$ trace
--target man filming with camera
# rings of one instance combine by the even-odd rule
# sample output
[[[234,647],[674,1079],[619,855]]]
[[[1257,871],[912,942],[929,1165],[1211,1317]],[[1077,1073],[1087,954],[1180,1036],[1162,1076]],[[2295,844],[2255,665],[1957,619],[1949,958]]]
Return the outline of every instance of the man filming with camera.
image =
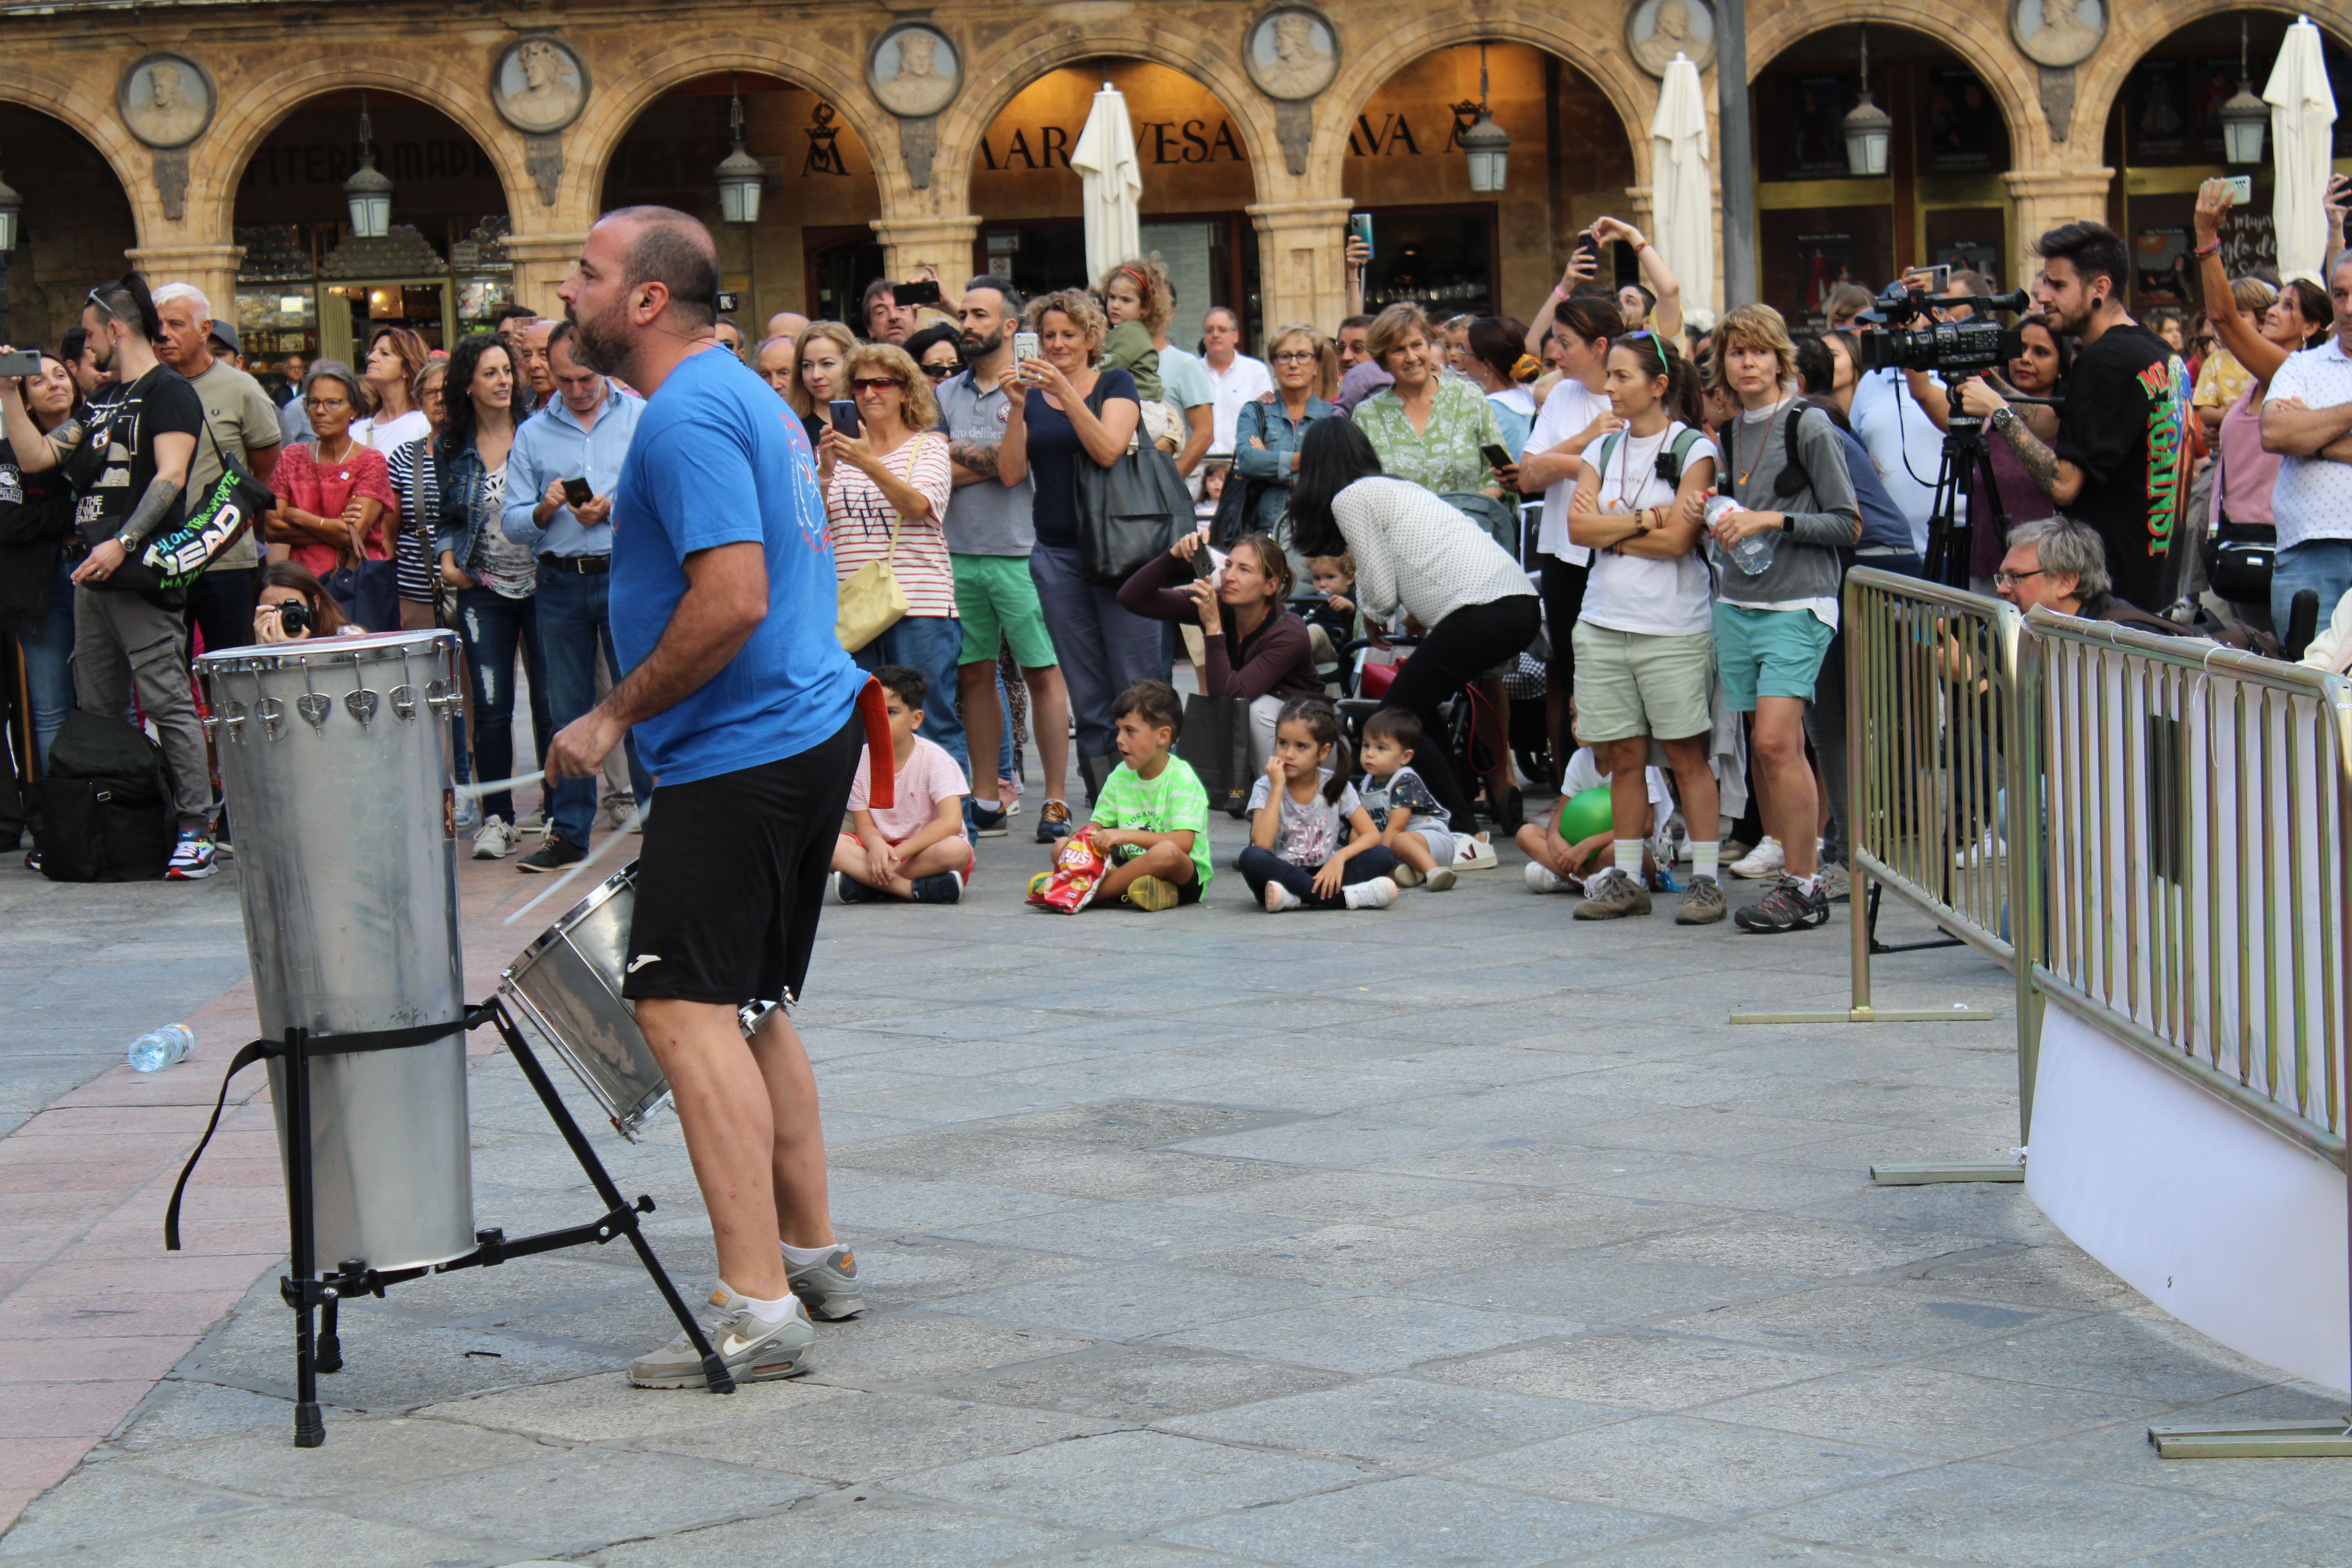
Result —
[[[2131,264],[2122,238],[2102,225],[2076,221],[2043,234],[2034,247],[2044,267],[2034,287],[2036,307],[2078,343],[2054,441],[2045,443],[1988,382],[1979,377],[1962,387],[1961,405],[2006,440],[2031,478],[2072,518],[2091,526],[2102,538],[2116,595],[2142,609],[2160,611],[2167,605],[2166,561],[2187,488],[2186,424],[2190,398],[2185,369],[2170,346],[2129,316],[2121,300]]]

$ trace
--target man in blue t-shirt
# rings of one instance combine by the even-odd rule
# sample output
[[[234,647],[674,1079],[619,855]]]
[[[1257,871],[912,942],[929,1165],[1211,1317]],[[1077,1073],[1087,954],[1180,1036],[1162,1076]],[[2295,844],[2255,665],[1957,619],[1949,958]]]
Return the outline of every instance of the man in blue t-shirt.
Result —
[[[832,1232],[814,1079],[798,1034],[779,1006],[747,1043],[737,1023],[741,1004],[797,999],[812,952],[824,882],[863,741],[855,701],[865,680],[835,639],[835,576],[810,447],[796,416],[720,342],[715,329],[719,274],[713,238],[699,221],[669,208],[632,206],[605,216],[590,233],[573,275],[562,286],[575,357],[648,398],[614,493],[610,624],[623,675],[604,701],[557,734],[548,747],[548,780],[590,777],[630,730],[660,792],[639,857],[624,991],[668,1081],[713,1226],[720,1276],[707,1335],[736,1381],[797,1375],[807,1369],[814,1316],[835,1320],[861,1310],[854,1260]],[[653,1387],[704,1387],[705,1365],[685,1335],[631,1364],[632,1383]]]

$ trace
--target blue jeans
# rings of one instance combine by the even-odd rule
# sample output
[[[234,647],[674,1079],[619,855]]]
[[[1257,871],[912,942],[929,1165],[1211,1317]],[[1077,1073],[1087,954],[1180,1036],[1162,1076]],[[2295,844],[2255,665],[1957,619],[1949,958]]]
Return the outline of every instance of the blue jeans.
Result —
[[[851,657],[859,668],[870,672],[887,666],[902,666],[920,671],[928,685],[919,734],[948,751],[970,778],[971,767],[965,729],[958,710],[958,669],[963,637],[961,621],[952,616],[905,616]]]
[[[56,568],[47,621],[38,635],[19,635],[30,698],[38,761],[46,773],[50,745],[66,715],[76,707],[76,693],[70,661],[75,641],[74,595],[69,565],[61,561]]]
[[[601,646],[611,668],[624,673],[614,652],[608,612],[610,574],[564,572],[542,562],[535,599],[538,635],[544,659],[550,726],[558,731],[588,712],[594,705],[595,658]],[[593,778],[563,780],[552,789],[550,813],[556,837],[575,847],[587,848],[596,805],[597,780]],[[649,805],[653,785],[639,759],[632,734],[623,737],[632,784],[640,806]]]
[[[515,772],[512,739],[516,655],[521,650],[530,673],[531,720],[541,765],[551,724],[547,708],[545,667],[539,640],[534,599],[509,599],[487,587],[458,591],[459,622],[474,708],[471,750],[475,773],[484,782],[509,777]],[[485,816],[499,816],[511,825],[517,818],[510,791],[485,797],[481,804]]]
[[[2352,589],[2352,539],[2317,539],[2278,550],[2274,557],[2271,599],[2273,623],[2282,640],[2289,626],[2294,595],[2304,589],[2316,590],[2318,599],[2317,626],[2326,628],[2338,602]]]
[[[1076,548],[1038,542],[1030,558],[1030,569],[1067,686],[1081,761],[1114,754],[1115,723],[1111,710],[1118,694],[1143,680],[1165,679],[1169,671],[1162,623],[1139,616],[1118,605],[1115,589],[1091,584],[1081,575]]]

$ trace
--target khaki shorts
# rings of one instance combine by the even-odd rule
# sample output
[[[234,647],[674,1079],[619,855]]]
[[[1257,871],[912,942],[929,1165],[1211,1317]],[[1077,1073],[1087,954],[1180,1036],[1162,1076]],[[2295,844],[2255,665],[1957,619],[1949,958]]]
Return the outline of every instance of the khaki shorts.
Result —
[[[1572,632],[1577,736],[1590,745],[1648,735],[1663,740],[1682,740],[1709,731],[1714,637],[1709,632],[1674,636],[1621,632],[1580,620]]]

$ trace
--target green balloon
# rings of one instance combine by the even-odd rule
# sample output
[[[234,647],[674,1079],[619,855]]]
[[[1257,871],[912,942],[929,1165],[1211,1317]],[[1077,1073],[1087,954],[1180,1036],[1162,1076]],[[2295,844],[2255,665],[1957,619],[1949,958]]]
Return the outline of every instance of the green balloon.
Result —
[[[1562,809],[1559,831],[1563,839],[1571,845],[1612,831],[1613,822],[1610,785],[1604,784],[1580,792],[1570,799]]]

